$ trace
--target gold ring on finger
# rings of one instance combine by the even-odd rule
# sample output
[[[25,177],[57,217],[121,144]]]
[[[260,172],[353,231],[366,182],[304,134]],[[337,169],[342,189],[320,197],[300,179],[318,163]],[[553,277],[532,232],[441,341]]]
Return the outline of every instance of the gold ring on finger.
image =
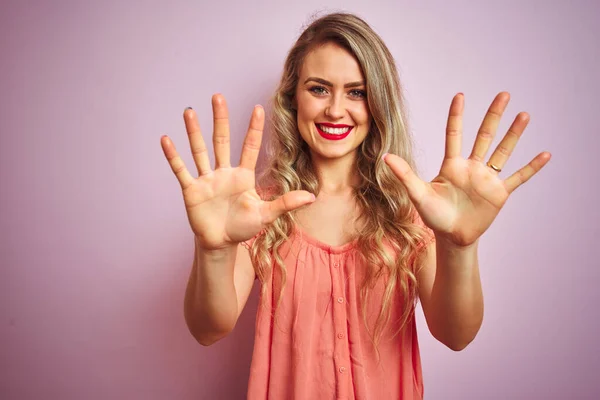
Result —
[[[490,162],[487,162],[487,166],[491,168],[495,171],[499,173],[502,169],[499,167],[495,165]]]

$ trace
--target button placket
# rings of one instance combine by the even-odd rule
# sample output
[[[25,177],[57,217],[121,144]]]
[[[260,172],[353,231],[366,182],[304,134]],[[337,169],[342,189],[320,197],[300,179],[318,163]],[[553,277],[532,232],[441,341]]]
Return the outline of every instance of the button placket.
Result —
[[[348,322],[346,304],[347,300],[345,291],[341,258],[341,254],[334,254],[330,253],[330,270],[332,282],[332,298],[338,303],[338,307],[333,307],[334,330],[335,334],[334,351],[334,365],[339,375],[336,383],[338,396],[346,397],[347,391],[349,375],[347,371],[350,366],[348,342],[346,332]]]

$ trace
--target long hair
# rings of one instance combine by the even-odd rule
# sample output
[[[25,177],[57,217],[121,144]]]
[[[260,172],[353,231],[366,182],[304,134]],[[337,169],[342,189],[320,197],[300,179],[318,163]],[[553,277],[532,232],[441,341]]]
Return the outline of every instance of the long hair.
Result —
[[[271,138],[268,149],[269,163],[261,180],[260,187],[270,187],[269,200],[293,190],[306,190],[318,195],[320,189],[318,179],[312,166],[310,152],[300,135],[297,124],[297,114],[293,102],[301,68],[306,55],[317,47],[326,43],[335,43],[350,52],[358,61],[366,81],[368,108],[372,117],[370,131],[359,148],[356,162],[360,183],[354,189],[354,196],[360,211],[361,232],[357,238],[357,249],[368,266],[360,290],[362,316],[375,347],[390,319],[391,307],[404,307],[396,334],[400,332],[412,316],[417,296],[417,288],[414,253],[424,234],[423,230],[414,222],[415,210],[403,186],[382,161],[384,153],[398,154],[413,167],[412,146],[403,105],[402,92],[394,59],[382,40],[365,21],[355,15],[344,13],[332,13],[316,19],[302,33],[288,54],[281,79],[273,99],[271,122]],[[278,249],[291,236],[295,220],[295,212],[290,212],[281,216],[258,236],[251,249],[251,257],[262,286],[263,299],[273,267],[281,270],[282,285],[277,304],[279,306],[285,287],[286,269]],[[367,305],[371,289],[382,276],[386,281],[380,313],[372,330],[367,323]],[[403,305],[391,304],[396,290],[402,291]],[[385,251],[385,245],[391,246],[395,255]]]

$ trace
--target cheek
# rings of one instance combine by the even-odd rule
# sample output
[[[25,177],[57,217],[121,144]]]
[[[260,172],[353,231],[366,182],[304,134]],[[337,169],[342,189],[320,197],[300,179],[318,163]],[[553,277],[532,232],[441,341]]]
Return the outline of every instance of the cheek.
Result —
[[[305,141],[310,141],[311,134],[311,130],[310,126],[313,120],[315,119],[313,115],[313,110],[314,106],[311,101],[307,98],[305,93],[302,93],[297,96],[297,107],[296,111],[297,115],[296,122],[300,135]]]
[[[371,115],[365,102],[364,104],[357,105],[357,106],[353,111],[353,118],[356,124],[361,125],[365,125],[370,126],[371,120]]]
[[[311,120],[316,118],[319,114],[321,108],[317,99],[315,99],[311,96],[307,96],[306,93],[301,93],[297,98],[297,112],[299,120]]]

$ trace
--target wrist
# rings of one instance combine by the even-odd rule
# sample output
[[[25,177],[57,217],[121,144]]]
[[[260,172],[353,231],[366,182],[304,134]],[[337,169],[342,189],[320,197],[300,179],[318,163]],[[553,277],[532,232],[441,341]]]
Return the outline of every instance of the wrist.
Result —
[[[219,248],[206,248],[202,246],[200,241],[198,237],[194,236],[195,249],[198,253],[204,257],[216,260],[230,257],[233,252],[234,254],[237,250],[238,244],[234,244],[227,246]]]
[[[470,243],[458,243],[449,236],[448,235],[444,235],[434,231],[434,234],[437,245],[440,246],[448,251],[457,252],[465,252],[472,251],[478,247],[479,237]]]

